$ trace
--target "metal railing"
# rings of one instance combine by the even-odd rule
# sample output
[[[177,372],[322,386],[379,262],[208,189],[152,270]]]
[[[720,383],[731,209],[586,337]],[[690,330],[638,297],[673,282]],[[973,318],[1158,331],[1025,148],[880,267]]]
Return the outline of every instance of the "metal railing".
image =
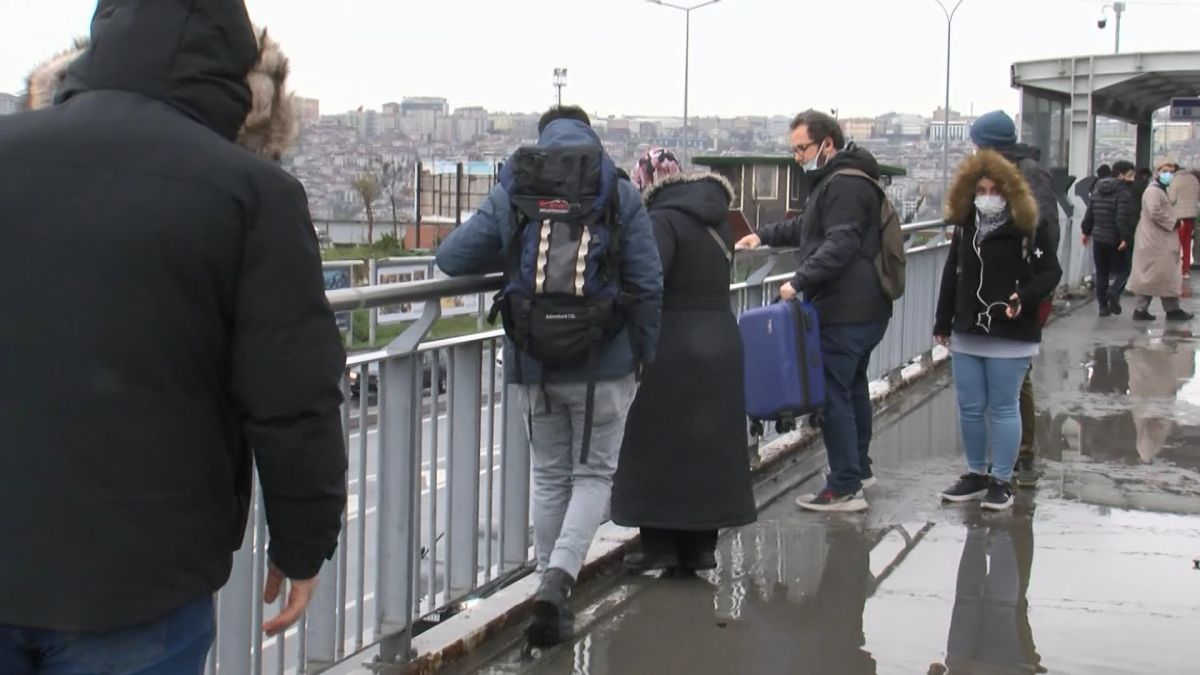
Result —
[[[411,637],[425,627],[487,595],[505,582],[530,570],[533,558],[530,513],[530,450],[520,409],[518,387],[502,383],[502,331],[496,330],[429,342],[426,337],[441,315],[441,298],[496,291],[503,281],[495,275],[337,290],[327,293],[334,311],[348,311],[401,303],[424,303],[423,315],[383,350],[349,357],[344,385],[347,400],[342,411],[349,468],[347,475],[348,501],[336,556],[323,567],[315,597],[302,623],[278,638],[264,638],[260,629],[264,614],[276,610],[260,603],[266,566],[267,531],[260,497],[256,495],[244,544],[236,555],[231,580],[218,596],[218,636],[208,668],[210,675],[314,673],[361,656],[368,648],[378,647],[377,662],[396,665],[410,659]],[[947,246],[943,234],[936,234],[931,241],[908,249],[907,291],[872,362],[872,377],[888,377],[932,350],[933,311]],[[792,273],[773,273],[795,256],[788,250],[768,253],[746,279],[729,287],[734,313],[769,304]],[[938,221],[904,226],[906,234],[943,230],[944,223]],[[747,441],[756,453],[758,439]]]

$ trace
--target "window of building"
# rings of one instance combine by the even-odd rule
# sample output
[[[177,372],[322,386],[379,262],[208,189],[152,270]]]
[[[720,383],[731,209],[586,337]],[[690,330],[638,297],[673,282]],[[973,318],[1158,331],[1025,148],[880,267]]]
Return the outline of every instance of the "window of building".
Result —
[[[779,200],[779,166],[755,165],[753,174],[755,195],[756,199],[760,201]]]

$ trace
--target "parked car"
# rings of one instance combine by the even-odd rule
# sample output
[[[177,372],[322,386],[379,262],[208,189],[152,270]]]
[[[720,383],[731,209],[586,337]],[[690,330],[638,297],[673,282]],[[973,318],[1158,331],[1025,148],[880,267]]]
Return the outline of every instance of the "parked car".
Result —
[[[378,397],[379,369],[379,362],[374,362],[368,365],[368,381],[367,386],[368,400]],[[427,392],[431,390],[433,375],[433,358],[431,353],[425,352],[422,358],[423,371],[422,378],[423,391]],[[350,392],[352,400],[358,400],[361,394],[360,370],[356,368],[349,373],[350,387]],[[438,394],[445,394],[447,390],[448,372],[445,360],[438,362]]]

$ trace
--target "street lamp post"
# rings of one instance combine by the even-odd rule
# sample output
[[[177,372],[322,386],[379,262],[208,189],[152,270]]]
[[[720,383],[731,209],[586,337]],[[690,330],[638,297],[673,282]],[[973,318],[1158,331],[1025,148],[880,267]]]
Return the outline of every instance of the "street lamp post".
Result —
[[[950,104],[951,58],[952,30],[952,22],[959,8],[965,0],[958,0],[952,9],[948,9],[942,0],[935,0],[944,12],[947,22],[946,70],[945,93],[945,104],[943,110],[943,158],[942,165],[943,189],[942,194],[944,199],[948,191],[949,118]]]
[[[568,69],[566,68],[555,68],[553,72],[554,74],[554,86],[557,91],[557,104],[560,108],[562,105],[562,89],[566,86]]]
[[[720,0],[712,0],[690,7],[686,7],[659,0],[645,0],[650,3],[682,11],[685,13],[685,64],[683,137],[685,161],[690,164],[689,129],[689,112],[688,108],[690,76],[690,18],[691,12],[720,2]]]
[[[1107,4],[1102,7],[1102,12],[1101,17],[1098,22],[1098,27],[1102,30],[1107,26],[1107,12],[1111,10],[1115,18],[1115,43],[1114,54],[1120,54],[1120,41],[1122,16],[1126,8],[1126,2],[1113,2],[1111,5]]]

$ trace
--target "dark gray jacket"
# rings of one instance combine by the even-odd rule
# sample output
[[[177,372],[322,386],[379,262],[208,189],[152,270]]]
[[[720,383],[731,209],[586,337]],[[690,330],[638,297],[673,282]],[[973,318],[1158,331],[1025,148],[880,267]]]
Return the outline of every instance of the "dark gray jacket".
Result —
[[[655,357],[660,328],[663,290],[662,267],[649,216],[637,191],[628,180],[618,180],[623,240],[621,251],[624,258],[622,280],[633,299],[627,328],[606,345],[600,355],[594,375],[599,379],[617,379],[633,373],[637,363],[651,364]],[[496,185],[479,211],[449,235],[438,248],[436,259],[439,268],[449,276],[503,272],[513,237],[510,197],[502,185]],[[563,382],[585,382],[589,379],[585,363],[576,369],[545,372],[540,363],[521,353],[520,369],[506,369],[506,377],[514,382],[518,372],[523,384],[538,384],[544,381]],[[558,120],[547,126],[538,143],[545,147],[601,142],[594,131],[585,124],[572,120]],[[506,363],[515,363],[516,356],[510,341],[506,346]]]
[[[1082,232],[1099,243],[1116,245],[1123,241],[1132,246],[1140,212],[1140,205],[1134,205],[1133,196],[1126,183],[1116,178],[1106,178],[1097,182],[1092,193],[1091,203],[1082,222]]]
[[[833,174],[842,169],[858,169],[878,179],[878,163],[870,153],[851,144],[837,155],[824,167],[813,172],[811,190],[804,212],[796,218],[762,227],[757,231],[765,246],[798,246],[801,263],[791,283],[817,310],[822,324],[829,325],[887,321],[892,317],[893,304],[883,293],[873,259],[879,250],[881,230],[880,214],[882,194],[876,185],[860,177]]]
[[[1019,168],[1030,187],[1039,209],[1041,220],[1039,227],[1045,227],[1049,236],[1050,250],[1057,254],[1060,245],[1061,233],[1059,214],[1059,201],[1052,176],[1041,164],[1041,149],[1024,144],[1017,144],[1013,146],[994,148],[1003,156]]]

